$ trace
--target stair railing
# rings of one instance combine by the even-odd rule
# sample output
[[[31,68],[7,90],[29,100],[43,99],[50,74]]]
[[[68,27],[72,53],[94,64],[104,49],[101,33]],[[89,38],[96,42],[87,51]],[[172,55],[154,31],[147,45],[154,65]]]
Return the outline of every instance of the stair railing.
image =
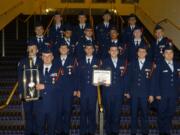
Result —
[[[1,110],[7,107],[11,101],[13,96],[15,93],[18,87],[18,83],[17,81],[13,88],[9,96],[4,104],[0,106],[0,110]]]
[[[160,21],[156,23],[159,24],[164,23],[162,22],[169,23],[170,24],[178,30],[180,30],[180,26],[176,25],[174,22],[167,18],[165,18]]]
[[[102,102],[102,98],[101,94],[100,85],[97,86],[97,91],[98,97],[97,95],[98,101],[98,105],[99,113],[98,111],[99,115],[99,122],[98,120],[99,124],[99,135],[103,135],[104,133],[104,111]]]
[[[54,16],[53,16],[50,21],[45,30],[44,35],[46,35],[48,33],[49,29],[52,24],[54,20]],[[69,4],[70,3],[66,2],[66,5],[62,10],[60,14],[61,15],[63,15],[66,8],[67,8]]]

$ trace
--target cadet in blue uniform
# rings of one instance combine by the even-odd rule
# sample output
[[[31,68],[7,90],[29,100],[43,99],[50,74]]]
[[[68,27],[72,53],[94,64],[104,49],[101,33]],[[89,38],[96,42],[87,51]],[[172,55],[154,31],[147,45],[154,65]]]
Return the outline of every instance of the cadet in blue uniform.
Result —
[[[145,46],[149,47],[148,46],[144,40],[142,36],[142,28],[140,27],[135,27],[133,31],[133,37],[130,41],[127,46],[129,47],[127,49],[128,53],[128,61],[130,61],[130,62],[135,60],[136,58],[137,60],[137,49],[141,46],[147,45]],[[147,58],[149,59],[148,55]],[[151,53],[147,54],[150,55],[150,54]]]
[[[39,52],[37,53],[41,54],[41,52],[44,46],[48,46],[49,48],[53,47],[49,44],[47,44],[49,41],[50,43],[50,41],[49,37],[45,36],[44,33],[44,28],[42,23],[39,22],[35,24],[35,26],[34,30],[36,35],[34,35],[36,36],[32,38],[31,41],[36,42]]]
[[[129,99],[131,96],[131,133],[132,135],[136,135],[138,126],[138,115],[139,109],[141,112],[141,126],[142,134],[144,135],[148,135],[149,132],[148,127],[149,126],[148,119],[148,111],[149,113],[148,105],[148,101],[147,101],[149,98],[149,102],[152,103],[154,99],[153,98],[153,93],[151,87],[151,77],[153,70],[153,66],[152,62],[148,61],[146,58],[147,54],[147,50],[146,46],[142,46],[138,48],[137,54],[138,58],[134,61],[131,62],[128,67],[128,79],[127,84],[128,82],[128,87],[126,88],[129,92],[129,94],[125,94],[125,97],[126,95]]]
[[[76,44],[75,51],[75,56],[76,56],[78,60],[84,57],[85,56],[84,47],[85,49],[85,44],[86,42],[90,42],[94,45],[96,45],[96,42],[93,38],[93,28],[91,26],[87,26],[85,29],[84,33],[85,33],[84,37],[79,40]]]
[[[56,95],[57,91],[59,88],[59,84],[58,79],[59,75],[58,73],[58,69],[53,60],[54,59],[52,51],[47,47],[44,47],[42,51],[42,57],[43,63],[40,65],[39,69],[40,79],[40,83],[36,85],[36,89],[40,91],[41,99],[36,102],[36,106],[37,129],[38,135],[45,135],[46,127],[47,126],[48,131],[48,135],[54,135],[55,133],[55,126],[57,110],[56,109]]]
[[[172,119],[175,113],[176,109],[176,103],[178,96],[178,90],[180,82],[180,68],[179,63],[173,60],[174,54],[172,47],[166,47],[165,46],[163,56],[164,54],[164,60],[160,61],[157,66],[155,70],[155,76],[153,77],[153,81],[154,87],[153,87],[156,98],[158,101],[158,123],[159,131],[160,135],[170,135],[171,125]]]
[[[76,54],[74,54],[75,50],[75,46],[76,44],[75,40],[72,35],[73,34],[72,31],[72,27],[70,25],[66,25],[64,29],[64,36],[62,40],[61,38],[61,41],[66,43],[67,46],[68,44],[69,52],[68,53],[73,56]]]
[[[168,46],[172,46],[172,42],[166,37],[164,37],[164,30],[161,26],[157,25],[155,28],[154,33],[156,38],[155,41],[153,41],[152,45],[153,59],[155,62],[156,63],[157,63],[163,60],[164,58],[163,59],[163,54],[164,48]]]
[[[127,42],[131,40],[133,36],[133,31],[136,26],[137,20],[136,21],[136,16],[134,14],[130,14],[128,20],[128,26],[124,28],[123,32],[122,33],[122,38],[123,42]]]
[[[87,26],[89,27],[89,24],[87,22],[87,18],[84,12],[80,12],[78,16],[78,18],[79,24],[74,27],[73,32],[73,36],[75,40],[76,38],[76,42],[80,40],[80,39],[84,37],[84,31]]]
[[[112,26],[111,22],[110,24],[111,16],[110,12],[106,11],[103,15],[103,23],[98,25],[97,27],[96,25],[95,34],[96,32],[95,36],[96,34],[96,39],[99,45],[99,49],[101,58],[106,58],[108,55],[108,42],[110,39],[109,33]]]
[[[116,44],[118,46],[119,50],[119,56],[124,59],[126,59],[127,55],[127,53],[126,44],[123,43],[119,37],[119,33],[117,29],[114,27],[112,27],[110,31],[110,39],[109,46],[112,44]]]
[[[78,63],[77,76],[78,74],[77,80],[78,78],[78,87],[79,91],[77,95],[80,97],[80,134],[83,135],[87,134],[94,135],[96,130],[96,111],[97,93],[97,87],[92,85],[92,77],[93,69],[98,68],[100,63],[100,61],[93,55],[94,49],[94,45],[90,42],[86,42],[85,47],[85,54],[86,54]]]
[[[30,63],[29,59],[32,59],[33,63],[32,61],[33,64],[32,68],[37,68],[38,65],[40,65],[41,61],[38,57],[37,55],[38,51],[37,46],[35,42],[29,41],[27,44],[27,49],[28,55],[26,56],[19,62],[18,67],[18,91],[22,100],[24,100],[23,93],[24,93],[23,84],[23,72],[24,66],[25,64],[26,68],[30,68],[29,61]],[[37,101],[33,101],[29,102],[23,102],[23,104],[25,115],[25,134],[27,135],[31,135],[35,134],[36,130],[35,128],[36,124],[36,119],[34,113],[35,115],[35,102]],[[35,75],[34,79],[36,77]]]
[[[112,78],[111,85],[109,86],[103,86],[102,90],[103,100],[105,111],[105,126],[106,134],[109,135],[113,135],[111,134],[117,135],[119,132],[120,117],[120,113],[122,105],[125,87],[125,79],[126,65],[126,61],[122,60],[123,59],[118,58],[118,53],[119,53],[117,45],[113,44],[110,47],[109,51],[110,57],[106,58],[102,63],[102,68],[106,70],[111,70],[112,74]]]
[[[59,38],[63,38],[63,31],[64,27],[62,23],[62,19],[63,19],[61,15],[60,14],[56,12],[54,16],[54,25],[50,28],[49,32],[49,36],[50,38],[53,42],[54,45]]]
[[[60,135],[69,135],[70,126],[70,122],[72,106],[73,95],[76,96],[75,85],[75,74],[74,74],[76,66],[76,60],[69,54],[69,50],[68,45],[66,42],[61,42],[59,46],[60,57],[57,58],[57,63],[60,75],[59,78],[59,83],[60,87],[57,91],[57,109],[58,113],[57,120],[56,124],[57,123],[56,127]]]

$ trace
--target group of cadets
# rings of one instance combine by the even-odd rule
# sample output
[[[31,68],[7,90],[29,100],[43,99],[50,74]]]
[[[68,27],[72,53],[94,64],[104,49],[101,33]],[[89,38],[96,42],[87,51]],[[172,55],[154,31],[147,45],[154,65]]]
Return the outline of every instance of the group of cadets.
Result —
[[[97,92],[97,87],[92,84],[92,74],[94,69],[107,69],[112,71],[112,81],[110,86],[102,86],[101,90],[105,116],[105,129],[107,135],[118,135],[120,120],[120,114],[124,97],[130,100],[131,114],[131,134],[134,135],[137,133],[138,123],[138,112],[141,111],[141,131],[143,135],[148,135],[149,131],[148,128],[149,120],[148,122],[149,104],[154,103],[157,110],[157,121],[160,135],[170,135],[171,125],[171,121],[176,109],[176,101],[178,97],[177,89],[180,82],[180,67],[174,59],[174,53],[172,43],[168,38],[164,37],[164,29],[157,24],[154,31],[156,39],[148,46],[143,37],[143,31],[142,27],[137,26],[136,18],[132,13],[129,17],[128,22],[128,26],[124,28],[122,33],[119,33],[115,26],[111,24],[111,15],[108,11],[103,14],[103,22],[94,28],[88,24],[86,15],[83,12],[78,15],[79,24],[75,26],[62,24],[62,17],[59,13],[54,15],[54,25],[50,28],[48,36],[44,36],[44,29],[42,24],[38,23],[35,27],[35,36],[27,44],[27,55],[19,62],[18,69],[19,92],[21,97],[23,97],[23,65],[29,66],[29,58],[33,59],[33,66],[38,66],[40,73],[40,83],[36,85],[36,90],[40,91],[40,100],[28,102],[23,102],[26,122],[25,131],[25,135],[44,135],[47,129],[48,135],[68,135],[70,132],[70,124],[73,96],[80,98],[80,135],[94,135],[96,131],[96,114]]]

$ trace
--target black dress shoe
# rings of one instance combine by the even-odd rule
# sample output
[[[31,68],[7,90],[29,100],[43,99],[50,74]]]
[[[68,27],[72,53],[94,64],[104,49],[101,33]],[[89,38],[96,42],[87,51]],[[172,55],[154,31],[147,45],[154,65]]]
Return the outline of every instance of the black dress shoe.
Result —
[[[118,135],[120,133],[116,132],[113,132],[112,135]]]
[[[69,135],[69,133],[64,132],[64,135]]]

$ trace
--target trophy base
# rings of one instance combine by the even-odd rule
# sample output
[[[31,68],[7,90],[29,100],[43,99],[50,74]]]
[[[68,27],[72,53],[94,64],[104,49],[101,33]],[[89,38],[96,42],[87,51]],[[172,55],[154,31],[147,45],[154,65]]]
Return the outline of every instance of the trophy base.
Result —
[[[36,98],[24,98],[25,103],[26,102],[29,102],[39,100],[39,97],[34,97]]]

